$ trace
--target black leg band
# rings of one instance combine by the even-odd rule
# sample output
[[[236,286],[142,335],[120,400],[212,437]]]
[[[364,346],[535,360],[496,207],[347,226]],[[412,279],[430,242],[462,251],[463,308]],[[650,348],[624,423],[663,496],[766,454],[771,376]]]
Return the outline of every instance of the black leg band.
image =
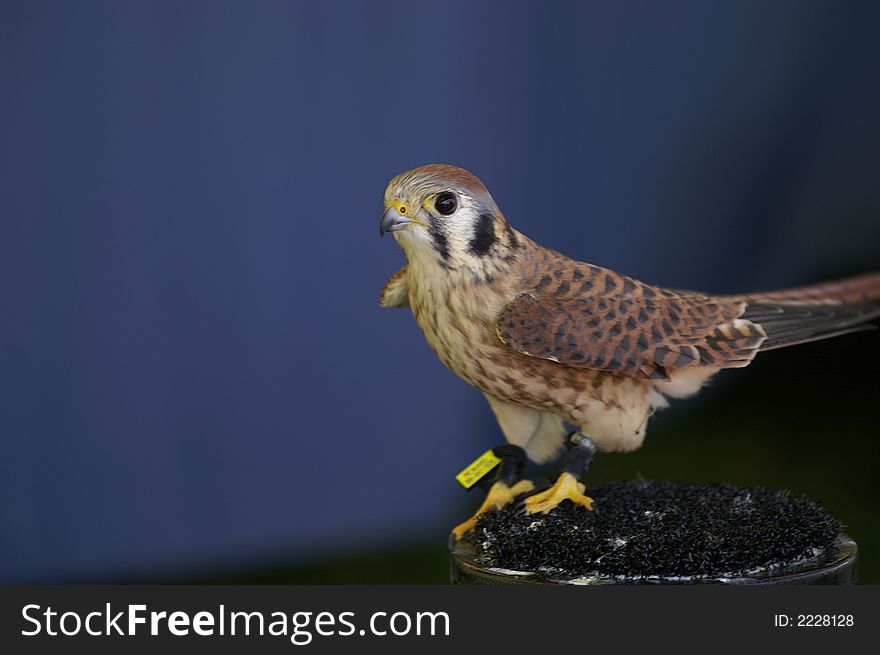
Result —
[[[493,448],[493,453],[503,460],[499,463],[495,480],[503,482],[510,487],[518,480],[526,464],[526,455],[524,449],[518,446],[511,444],[504,444]]]
[[[564,470],[569,473],[578,478],[588,469],[597,451],[595,444],[588,438],[575,432],[569,440],[570,447],[566,456],[564,466]]]
[[[506,443],[495,447],[492,450],[495,455],[501,459],[514,459],[524,464],[526,460],[526,455],[525,450],[521,447],[510,443]]]

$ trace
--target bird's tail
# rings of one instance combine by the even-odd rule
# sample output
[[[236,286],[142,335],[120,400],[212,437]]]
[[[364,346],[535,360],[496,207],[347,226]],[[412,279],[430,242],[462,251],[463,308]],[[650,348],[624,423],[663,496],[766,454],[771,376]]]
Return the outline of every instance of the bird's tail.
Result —
[[[749,302],[764,302],[793,304],[804,303],[811,303],[861,305],[880,303],[880,272],[875,272],[824,283],[779,291],[748,294],[742,297]]]
[[[762,326],[768,338],[761,345],[760,350],[767,350],[834,337],[843,334],[876,328],[872,323],[880,318],[880,272],[814,285],[770,292],[748,294],[736,297],[748,303],[742,317]]]

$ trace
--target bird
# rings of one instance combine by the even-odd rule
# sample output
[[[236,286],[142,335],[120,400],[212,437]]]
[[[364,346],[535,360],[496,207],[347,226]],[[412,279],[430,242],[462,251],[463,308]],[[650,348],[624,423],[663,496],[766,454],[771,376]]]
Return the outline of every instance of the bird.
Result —
[[[473,173],[449,164],[429,164],[399,174],[386,185],[379,234],[392,233],[407,261],[385,284],[379,298],[380,307],[408,307],[432,350],[446,367],[484,394],[507,442],[537,464],[553,461],[569,446],[564,468],[550,488],[537,493],[531,480],[515,480],[508,465],[474,515],[451,531],[458,540],[474,528],[480,516],[523,495],[526,513],[548,513],[566,499],[591,511],[593,504],[579,479],[596,452],[630,452],[643,445],[649,417],[672,400],[692,396],[723,369],[747,367],[759,353],[872,328],[880,313],[880,272],[786,290],[735,295],[719,295],[661,288],[597,265],[578,261],[536,243],[509,223],[484,184]]]

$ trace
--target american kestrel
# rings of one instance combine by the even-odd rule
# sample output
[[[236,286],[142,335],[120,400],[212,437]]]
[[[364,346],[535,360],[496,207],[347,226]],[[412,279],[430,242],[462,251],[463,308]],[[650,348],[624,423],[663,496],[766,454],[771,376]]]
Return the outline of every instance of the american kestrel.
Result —
[[[380,296],[381,307],[410,307],[429,345],[446,366],[485,395],[508,442],[522,448],[530,459],[540,464],[558,456],[566,440],[566,422],[576,427],[565,469],[550,489],[525,498],[526,512],[548,512],[565,498],[591,509],[592,503],[578,480],[594,451],[635,451],[643,442],[649,415],[667,405],[667,399],[692,396],[720,369],[746,367],[759,352],[875,327],[867,323],[880,316],[880,272],[784,291],[723,296],[658,288],[596,265],[580,262],[537,244],[509,224],[482,182],[468,171],[449,165],[428,165],[397,175],[387,186],[379,233],[392,232],[404,252],[408,264],[389,279]],[[480,514],[534,489],[527,479],[513,485],[508,472],[493,485],[485,502],[470,520],[453,529],[458,538],[472,528]]]

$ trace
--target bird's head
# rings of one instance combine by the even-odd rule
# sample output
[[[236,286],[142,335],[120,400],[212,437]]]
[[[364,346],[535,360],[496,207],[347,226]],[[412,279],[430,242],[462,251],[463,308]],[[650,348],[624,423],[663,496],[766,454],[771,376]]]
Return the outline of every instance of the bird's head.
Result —
[[[489,277],[500,260],[509,259],[511,254],[518,246],[518,235],[509,225],[486,188],[476,176],[460,168],[449,165],[431,164],[405,172],[392,179],[386,190],[384,198],[384,213],[380,222],[380,235],[391,231],[411,262],[436,262],[445,269],[467,272],[479,277]]]

